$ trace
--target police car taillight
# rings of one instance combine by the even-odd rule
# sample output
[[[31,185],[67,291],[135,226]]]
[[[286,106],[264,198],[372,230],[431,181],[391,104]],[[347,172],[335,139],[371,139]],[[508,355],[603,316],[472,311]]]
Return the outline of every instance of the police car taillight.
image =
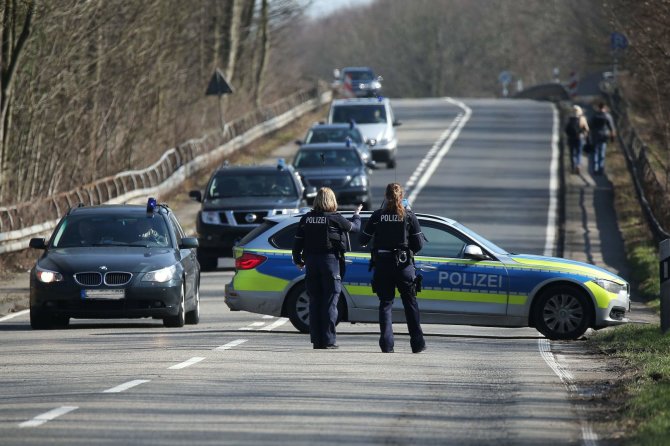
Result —
[[[235,268],[238,270],[246,270],[253,269],[257,267],[267,260],[267,257],[260,255],[249,253],[243,253],[243,255],[235,259]]]

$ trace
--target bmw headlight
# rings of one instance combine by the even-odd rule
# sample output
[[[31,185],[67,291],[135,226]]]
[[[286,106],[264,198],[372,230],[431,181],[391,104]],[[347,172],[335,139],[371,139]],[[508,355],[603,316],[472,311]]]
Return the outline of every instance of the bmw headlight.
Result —
[[[358,89],[365,89],[367,88],[367,84],[363,83],[360,83],[358,87],[360,88]]]
[[[598,279],[593,281],[596,284],[608,292],[618,294],[623,291],[626,291],[627,287],[616,282],[604,279]]]
[[[380,89],[381,87],[381,83],[377,81],[373,81],[371,85],[373,89]]]
[[[357,175],[350,181],[349,185],[352,187],[366,187],[367,185],[367,177],[363,175]]]
[[[176,273],[176,266],[172,264],[172,266],[149,272],[144,275],[142,281],[149,281],[162,283],[167,282],[171,280],[175,277]]]
[[[201,218],[203,223],[212,224],[221,224],[221,221],[219,212],[211,211],[203,211],[201,214]]]
[[[51,283],[56,282],[63,281],[63,277],[61,273],[54,271],[43,269],[36,265],[36,276],[39,281],[45,283]]]

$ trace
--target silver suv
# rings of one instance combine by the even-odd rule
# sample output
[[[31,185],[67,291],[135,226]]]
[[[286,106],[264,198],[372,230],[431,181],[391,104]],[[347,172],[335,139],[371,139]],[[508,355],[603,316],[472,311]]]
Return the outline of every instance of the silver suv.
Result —
[[[328,117],[328,123],[349,123],[353,120],[367,141],[372,147],[372,157],[375,162],[385,162],[388,168],[394,168],[396,164],[397,139],[394,127],[402,124],[394,118],[390,100],[386,98],[377,98],[341,99],[332,101]]]

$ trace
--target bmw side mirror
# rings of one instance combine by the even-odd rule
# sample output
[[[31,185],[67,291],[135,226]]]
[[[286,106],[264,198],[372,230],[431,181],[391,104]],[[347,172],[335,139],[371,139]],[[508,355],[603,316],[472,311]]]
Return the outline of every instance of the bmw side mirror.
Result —
[[[377,168],[376,161],[372,160],[369,160],[366,164],[367,167],[371,169],[375,169]]]
[[[381,76],[377,76],[376,80],[379,82],[382,82],[384,80],[382,76],[380,75]]]
[[[183,240],[179,246],[180,249],[185,249],[196,248],[199,246],[198,239],[194,237],[185,237],[181,239]]]
[[[29,247],[36,249],[46,249],[46,243],[44,238],[31,238],[29,243]]]
[[[301,140],[296,140],[294,141],[296,145],[300,146],[304,144],[305,143]]]
[[[395,127],[402,125],[402,122],[397,120],[396,120],[394,121],[393,121],[392,125]]]
[[[339,79],[341,74],[340,70],[337,68],[336,67],[333,71],[333,76],[335,79]]]
[[[313,186],[309,186],[305,188],[305,190],[302,196],[306,199],[312,199],[316,198],[317,192],[317,188]]]
[[[200,191],[198,190],[193,190],[189,192],[189,197],[194,200],[198,202],[202,202],[202,195]]]
[[[486,260],[491,258],[488,255],[484,254],[480,246],[474,245],[467,245],[464,250],[464,258],[475,260]]]

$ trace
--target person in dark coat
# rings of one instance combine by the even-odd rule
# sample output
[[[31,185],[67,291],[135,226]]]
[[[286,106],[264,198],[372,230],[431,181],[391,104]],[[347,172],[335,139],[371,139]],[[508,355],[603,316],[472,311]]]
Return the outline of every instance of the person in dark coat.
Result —
[[[359,232],[361,223],[359,213],[363,205],[359,205],[350,221],[337,212],[337,201],[334,193],[330,188],[324,187],[318,191],[312,210],[301,217],[296,234],[292,253],[293,261],[299,269],[306,267],[306,287],[309,298],[309,323],[311,340],[314,349],[338,349],[336,341],[336,326],[338,315],[337,307],[342,287],[342,278],[344,274],[344,252],[350,248],[348,232]]]
[[[593,171],[595,175],[600,175],[604,173],[605,158],[607,142],[614,142],[615,132],[613,120],[611,116],[607,111],[605,104],[601,102],[597,105],[597,110],[591,118],[589,122],[590,132],[594,151],[593,154]]]
[[[582,152],[585,146],[588,137],[589,129],[588,123],[581,107],[577,105],[574,105],[572,114],[568,119],[564,130],[567,137],[567,142],[570,149],[571,159],[571,172],[575,174],[580,174],[580,169]]]
[[[374,271],[372,281],[373,289],[380,301],[379,308],[380,337],[379,344],[382,352],[389,353],[394,352],[394,341],[392,323],[392,310],[396,288],[399,290],[403,305],[410,336],[410,345],[413,353],[419,353],[427,349],[420,323],[420,315],[416,297],[417,286],[414,262],[414,254],[421,250],[424,238],[417,217],[403,205],[403,189],[398,183],[391,183],[386,186],[384,207],[373,213],[360,236],[360,245],[365,246],[373,242],[371,253],[374,263]]]

